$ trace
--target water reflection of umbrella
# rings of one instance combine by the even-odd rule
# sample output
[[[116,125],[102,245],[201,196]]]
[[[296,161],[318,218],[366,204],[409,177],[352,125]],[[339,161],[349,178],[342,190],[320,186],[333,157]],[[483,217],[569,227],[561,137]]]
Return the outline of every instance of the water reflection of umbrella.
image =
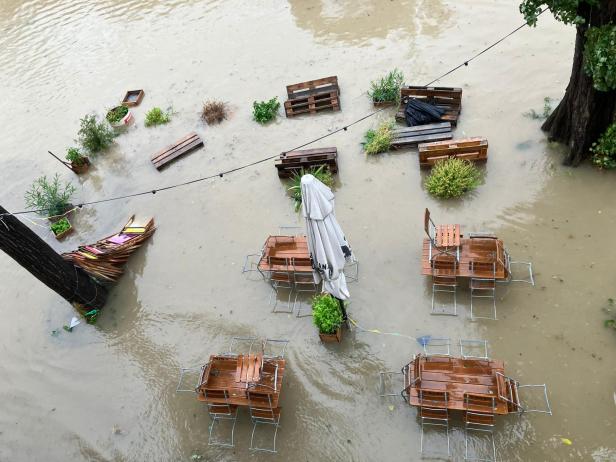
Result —
[[[343,270],[346,260],[353,258],[351,250],[342,230],[336,219],[334,212],[334,195],[330,189],[312,175],[308,174],[301,178],[302,211],[306,221],[307,241],[314,271],[315,282],[323,281],[323,291],[331,294],[341,300],[346,300],[350,296]]]

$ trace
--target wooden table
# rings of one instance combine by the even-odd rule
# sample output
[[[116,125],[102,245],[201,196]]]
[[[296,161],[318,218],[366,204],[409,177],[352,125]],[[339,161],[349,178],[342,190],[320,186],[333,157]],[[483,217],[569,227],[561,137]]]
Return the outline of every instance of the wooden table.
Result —
[[[453,357],[417,355],[407,371],[405,386],[408,383],[409,405],[414,406],[421,406],[419,395],[420,390],[433,391],[447,391],[448,397],[447,408],[451,410],[465,411],[465,394],[495,398],[495,407],[492,413],[502,415],[510,413],[508,402],[499,397],[499,390],[505,394],[506,387],[504,373],[504,362],[499,360],[489,360],[454,358]]]
[[[266,273],[274,271],[297,272],[312,272],[312,265],[308,249],[307,241],[305,236],[269,236],[266,241],[263,248],[263,253],[257,267],[261,272]]]
[[[280,358],[263,358],[263,364],[258,375],[254,375],[255,357],[261,355],[244,355],[234,356],[211,355],[208,363],[204,368],[200,380],[200,384],[197,388],[197,397],[199,401],[215,404],[226,404],[242,406],[249,406],[250,402],[277,408],[283,380],[285,365],[285,360]],[[253,362],[252,367],[251,377],[248,377],[251,357]],[[252,395],[249,402],[248,391]]]
[[[505,265],[505,258],[504,245],[502,240],[494,238],[459,238],[459,260],[456,265],[456,277],[462,277],[485,278],[494,278],[498,280],[505,279],[510,275]],[[421,274],[429,276],[433,274],[430,259],[430,239],[423,239],[422,260],[422,267]],[[438,247],[432,247],[432,257],[438,256],[439,252],[446,250]],[[449,247],[447,250],[454,256],[456,252],[455,247]],[[495,263],[495,272],[492,271],[492,263]],[[475,270],[471,270],[471,264],[475,264]]]

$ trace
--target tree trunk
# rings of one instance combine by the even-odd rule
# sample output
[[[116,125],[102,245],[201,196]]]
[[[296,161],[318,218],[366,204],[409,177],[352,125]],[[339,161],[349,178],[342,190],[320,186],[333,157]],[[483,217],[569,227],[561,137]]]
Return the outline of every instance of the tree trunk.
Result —
[[[562,101],[544,123],[542,129],[547,132],[550,141],[558,141],[568,145],[569,153],[563,162],[567,165],[576,166],[590,155],[589,148],[616,118],[616,90],[602,92],[594,89],[592,79],[583,69],[583,54],[586,41],[585,36],[588,26],[600,26],[616,21],[616,1],[609,0],[600,2],[600,7],[590,8],[587,3],[582,2],[578,11],[579,15],[586,19],[585,25],[577,26],[575,50],[571,77]]]
[[[101,309],[107,300],[107,290],[80,268],[65,260],[30,229],[13,215],[1,215],[8,212],[0,205],[0,248],[34,276],[69,302],[82,307]]]

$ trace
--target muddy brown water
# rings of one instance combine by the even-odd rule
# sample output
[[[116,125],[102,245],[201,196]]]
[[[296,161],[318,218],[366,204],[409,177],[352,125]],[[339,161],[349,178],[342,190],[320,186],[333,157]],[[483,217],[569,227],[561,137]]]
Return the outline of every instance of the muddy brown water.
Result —
[[[49,335],[73,316],[74,310],[6,256],[0,255],[2,322],[0,326],[0,460],[180,461],[200,454],[204,460],[420,460],[417,413],[400,401],[377,398],[378,371],[401,368],[420,347],[408,338],[352,331],[340,346],[321,345],[310,319],[270,313],[267,284],[245,280],[240,271],[244,255],[258,250],[267,235],[283,224],[302,224],[269,162],[211,182],[85,209],[76,216],[76,233],[59,244],[42,227],[31,226],[60,252],[116,231],[132,213],[157,219],[158,232],[131,260],[97,326],[79,325],[71,334]],[[411,83],[423,85],[522,22],[515,3],[500,1],[288,1],[28,1],[6,0],[0,3],[1,156],[1,203],[10,210],[23,209],[23,193],[36,176],[56,173],[78,185],[78,202],[147,189],[217,172],[286,150],[362,116],[372,109],[365,92],[371,79],[398,65]],[[575,32],[545,16],[537,29],[527,29],[439,83],[464,88],[463,111],[456,135],[487,135],[491,146],[484,185],[460,201],[436,201],[426,194],[414,151],[365,158],[360,145],[363,132],[377,121],[370,119],[315,145],[337,145],[340,155],[336,213],[360,261],[360,282],[351,285],[350,315],[366,328],[403,334],[488,339],[491,356],[505,360],[507,372],[524,383],[546,383],[554,414],[500,418],[495,435],[499,461],[616,460],[616,402],[615,333],[604,328],[602,308],[615,295],[613,230],[615,223],[614,176],[585,166],[573,170],[560,166],[560,150],[547,144],[537,121],[522,116],[530,107],[540,110],[545,96],[560,98],[567,82]],[[239,414],[234,450],[207,447],[208,415],[192,394],[175,394],[178,368],[202,364],[209,354],[224,350],[233,334],[290,339],[277,456],[248,452],[251,426],[247,413]],[[534,262],[536,287],[520,284],[498,287],[498,321],[471,322],[468,317],[469,293],[461,290],[458,317],[430,317],[430,285],[419,273],[423,210],[427,205],[438,222],[462,223],[466,231],[492,230],[504,239],[514,259]],[[147,96],[134,112],[137,123],[79,179],[45,153],[48,149],[60,154],[74,142],[80,117],[93,110],[101,114],[134,88],[143,88]],[[265,128],[251,121],[251,101],[284,96],[285,84],[335,74],[340,78],[342,112],[288,120],[283,117]],[[149,162],[149,155],[193,129],[205,139],[205,146],[158,173]],[[200,106],[207,97],[228,100],[232,116],[219,126],[205,127],[198,117]],[[145,129],[143,115],[152,106],[172,107],[176,113],[170,125]],[[451,437],[453,460],[464,460],[462,423],[454,422]]]

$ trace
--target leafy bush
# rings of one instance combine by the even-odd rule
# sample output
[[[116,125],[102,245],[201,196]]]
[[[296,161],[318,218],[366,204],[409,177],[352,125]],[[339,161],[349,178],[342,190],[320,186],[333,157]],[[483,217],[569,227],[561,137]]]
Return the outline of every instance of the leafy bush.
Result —
[[[116,135],[115,134],[108,124],[102,121],[98,122],[96,115],[86,115],[80,122],[80,129],[78,132],[78,140],[82,147],[91,154],[95,154],[108,148],[112,143]]]
[[[469,161],[454,158],[450,158],[446,160],[437,162],[428,178],[426,180],[426,187],[429,193],[439,198],[451,198],[458,197],[475,188],[480,184],[482,176],[478,168]]]
[[[611,24],[599,27],[592,27],[587,30],[586,35],[586,43],[584,53],[584,68],[587,74],[592,77],[594,88],[600,91],[608,91],[616,89],[616,25]]]
[[[334,180],[333,176],[325,164],[317,168],[313,167],[306,170],[302,168],[299,172],[294,173],[291,179],[291,185],[288,189],[294,201],[296,211],[299,211],[302,203],[301,188],[301,177],[306,174],[311,174],[316,178],[330,188],[334,185]]]
[[[388,151],[390,148],[393,137],[394,121],[386,121],[381,123],[376,130],[371,129],[366,132],[363,145],[364,151],[368,154],[376,154]]]
[[[543,111],[541,114],[537,112],[533,109],[523,114],[523,115],[532,119],[539,120],[543,120],[547,119],[552,112],[551,98],[545,96],[544,101],[544,106]]]
[[[146,113],[145,120],[145,126],[147,127],[164,124],[168,123],[171,119],[172,114],[171,110],[164,111],[158,107],[154,107]]]
[[[202,120],[211,125],[222,122],[226,118],[227,114],[227,109],[225,103],[220,101],[208,101],[204,103],[201,116]]]
[[[85,158],[81,153],[78,148],[77,148],[72,147],[67,149],[66,159],[74,165],[78,166],[83,164],[85,162]]]
[[[71,227],[70,223],[66,217],[62,218],[56,222],[51,224],[50,228],[55,233],[53,234],[58,235],[67,230]]]
[[[76,190],[74,186],[70,183],[61,184],[58,173],[50,182],[45,175],[36,180],[25,194],[25,201],[28,208],[32,208],[38,210],[40,214],[51,216],[60,215],[67,211],[71,198]]]
[[[591,147],[590,150],[592,154],[592,162],[601,168],[610,169],[616,168],[616,122],[613,122],[607,129]]]
[[[402,72],[396,68],[388,73],[385,77],[383,77],[376,81],[372,81],[370,90],[368,91],[368,95],[376,102],[400,102],[400,88],[402,85],[404,80],[404,76]]]
[[[263,101],[259,102],[255,101],[253,103],[253,116],[254,120],[261,124],[264,124],[276,118],[280,105],[276,97],[275,97],[267,101]]]
[[[333,334],[341,326],[343,319],[338,300],[329,294],[319,294],[312,299],[312,307],[313,321],[320,333],[327,334]]]
[[[123,106],[117,106],[108,111],[106,117],[107,121],[112,124],[119,122],[127,115],[129,111],[127,107]]]

